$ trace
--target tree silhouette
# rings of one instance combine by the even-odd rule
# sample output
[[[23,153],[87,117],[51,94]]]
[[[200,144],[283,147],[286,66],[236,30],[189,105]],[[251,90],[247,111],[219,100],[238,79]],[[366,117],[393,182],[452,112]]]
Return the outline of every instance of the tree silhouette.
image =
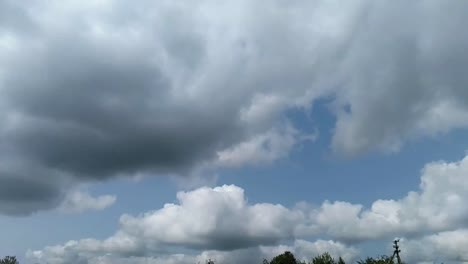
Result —
[[[326,252],[321,255],[317,256],[313,258],[311,263],[314,264],[336,264],[335,260],[334,260],[328,252]]]
[[[270,264],[302,264],[302,262],[297,261],[293,254],[291,252],[287,251],[284,252],[284,253],[277,256],[272,259],[269,263]],[[265,261],[264,262],[265,264]]]
[[[345,264],[345,262],[340,256],[337,263],[338,264]]]
[[[11,256],[6,256],[5,258],[1,259],[0,260],[0,264],[19,264],[19,263],[16,258],[17,257]]]
[[[384,256],[382,256],[378,258],[367,257],[366,259],[357,261],[358,264],[394,264],[393,258],[388,256],[382,255]]]

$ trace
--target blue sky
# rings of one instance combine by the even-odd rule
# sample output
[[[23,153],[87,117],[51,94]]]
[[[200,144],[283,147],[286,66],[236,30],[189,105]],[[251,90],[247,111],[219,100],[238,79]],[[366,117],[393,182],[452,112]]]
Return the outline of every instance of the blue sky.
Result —
[[[186,264],[213,258],[219,263],[258,263],[288,249],[302,260],[327,251],[350,262],[369,255],[391,254],[391,241],[396,237],[401,238],[404,259],[411,263],[463,263],[468,261],[468,206],[468,160],[467,154],[468,101],[466,69],[468,36],[459,30],[465,23],[468,3],[451,1],[297,1],[293,2],[209,1],[145,1],[130,3],[118,0],[71,1],[33,1],[28,4],[9,0],[0,2],[0,206],[0,255],[17,255],[21,263],[60,264],[75,263],[98,264],[115,263]]]

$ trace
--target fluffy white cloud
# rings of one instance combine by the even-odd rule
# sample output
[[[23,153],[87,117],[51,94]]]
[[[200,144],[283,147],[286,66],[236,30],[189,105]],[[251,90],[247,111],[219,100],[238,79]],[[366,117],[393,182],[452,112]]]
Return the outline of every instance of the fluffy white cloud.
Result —
[[[130,243],[129,249],[135,245],[135,241],[148,247],[148,250],[158,250],[168,245],[178,245],[190,248],[213,249],[225,250],[242,248],[251,246],[275,244],[281,241],[294,238],[296,228],[304,228],[305,216],[301,211],[289,209],[283,206],[265,203],[249,205],[244,195],[244,190],[236,186],[224,186],[212,188],[203,187],[190,192],[181,192],[177,194],[178,204],[166,204],[163,208],[137,216],[123,215],[120,219],[120,230],[112,237],[103,242],[111,247],[116,245],[116,251],[120,251],[121,243]]]
[[[356,248],[346,246],[343,244],[333,241],[318,240],[314,242],[302,240],[297,240],[291,245],[264,246],[228,251],[214,251],[216,250],[203,251],[198,254],[160,254],[159,256],[149,257],[144,256],[128,257],[87,251],[78,245],[76,241],[71,241],[62,246],[48,247],[42,250],[36,251],[29,251],[27,254],[28,259],[40,264],[69,264],[76,263],[99,264],[117,264],[121,263],[130,264],[183,264],[204,263],[209,259],[216,261],[216,263],[230,264],[247,263],[262,263],[262,259],[270,259],[279,254],[289,251],[294,253],[297,259],[304,260],[309,260],[314,256],[327,252],[336,258],[341,257],[346,261],[350,262],[356,259],[359,252]]]
[[[102,210],[113,205],[117,199],[117,197],[113,195],[103,195],[95,197],[85,191],[76,190],[67,194],[61,205],[58,208],[59,211],[66,213],[81,213],[88,210]]]
[[[446,162],[440,161],[427,164],[422,171],[420,190],[416,192],[410,192],[403,198],[396,200],[376,200],[368,210],[361,205],[344,202],[326,202],[316,211],[317,223],[331,235],[337,238],[349,241],[375,239],[386,237],[405,235],[415,235],[427,232],[445,231],[464,226],[468,218],[468,206],[465,202],[468,198],[468,156],[457,162]]]
[[[101,261],[118,261],[118,259],[126,259],[130,261],[148,261],[148,263],[183,263],[204,260],[208,258],[215,259],[223,263],[237,263],[243,260],[254,264],[253,260],[259,262],[264,258],[270,258],[287,250],[293,251],[300,258],[307,258],[328,251],[334,256],[341,256],[346,259],[356,258],[357,250],[338,242],[321,240],[310,242],[294,238],[313,234],[314,229],[309,224],[305,211],[298,209],[289,209],[283,206],[265,203],[249,204],[241,188],[232,185],[212,188],[203,187],[190,192],[179,192],[177,196],[178,204],[166,204],[163,208],[138,216],[122,215],[119,230],[112,236],[104,240],[84,239],[77,241],[70,241],[62,245],[47,247],[42,250],[28,252],[28,257],[40,263],[93,263]],[[203,250],[200,255],[187,254],[183,255],[170,255],[173,250]],[[291,240],[296,241],[291,245],[277,245]],[[156,254],[159,258],[147,258]]]
[[[403,240],[402,245],[405,249],[402,253],[403,257],[412,263],[421,263],[428,262],[433,263],[436,261],[442,263],[452,262],[463,263],[468,263],[468,229],[456,229],[456,230],[437,233],[432,235],[430,235],[417,239]]]
[[[359,253],[360,253],[358,249],[346,245],[342,243],[330,240],[318,240],[314,242],[303,240],[296,240],[292,251],[296,254],[298,259],[311,261],[310,260],[312,257],[328,252],[331,256],[337,259],[341,256],[345,262],[351,262],[357,258]]]
[[[372,240],[392,240],[395,236],[406,237],[405,245],[407,251],[420,252],[412,248],[429,243],[433,249],[419,256],[405,255],[408,259],[427,260],[435,256],[433,252],[443,252],[445,259],[460,260],[466,256],[463,245],[468,243],[465,239],[468,216],[468,207],[463,201],[468,200],[468,156],[457,162],[435,162],[427,164],[422,171],[420,191],[408,193],[405,197],[395,200],[376,200],[369,209],[361,205],[338,201],[334,202],[325,201],[320,207],[306,205],[287,208],[281,205],[265,203],[249,204],[242,188],[232,185],[228,185],[212,188],[204,187],[188,192],[178,192],[177,197],[178,203],[165,204],[163,208],[137,216],[123,215],[120,219],[120,227],[114,235],[104,240],[88,239],[69,242],[65,245],[47,248],[34,254],[49,254],[82,255],[86,257],[107,254],[115,256],[144,256],[150,254],[166,254],[175,248],[179,250],[215,250],[236,251],[245,248],[273,248],[281,242],[295,240],[294,245],[280,247],[275,250],[294,250],[301,257],[313,255],[325,251],[351,259],[357,252],[341,243],[350,243]],[[317,241],[312,244],[301,239],[324,236],[339,242],[327,241]],[[434,234],[419,239],[428,234]]]

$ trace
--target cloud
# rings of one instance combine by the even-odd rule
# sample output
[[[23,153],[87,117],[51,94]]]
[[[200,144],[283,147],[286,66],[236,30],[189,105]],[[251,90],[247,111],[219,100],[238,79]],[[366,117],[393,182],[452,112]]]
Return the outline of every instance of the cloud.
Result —
[[[285,157],[295,147],[302,142],[306,140],[314,141],[317,137],[317,133],[309,135],[302,134],[291,126],[287,125],[281,128],[276,128],[261,134],[256,135],[253,137],[230,148],[218,152],[216,161],[210,165],[214,167],[238,167],[250,164],[255,164],[270,163],[274,161]]]
[[[318,240],[314,242],[299,239],[295,241],[294,246],[292,251],[296,254],[298,259],[310,261],[311,258],[327,252],[336,259],[342,257],[345,262],[353,262],[358,256],[359,250],[353,247],[347,245],[343,243],[330,240]]]
[[[255,10],[266,10],[263,5],[240,1],[221,8],[214,1],[173,3],[169,1],[154,2],[145,1],[137,5],[112,0],[83,3],[76,1],[52,1],[46,5],[41,1],[34,1],[27,5],[14,1],[2,1],[3,10],[13,10],[8,16],[2,17],[0,35],[0,145],[0,169],[4,166],[23,179],[25,184],[35,186],[36,181],[50,186],[50,199],[44,196],[41,207],[36,205],[36,199],[24,199],[23,213],[56,207],[65,196],[63,191],[80,183],[138,174],[166,174],[186,175],[199,166],[208,163],[233,165],[244,163],[234,157],[237,149],[250,145],[253,160],[264,161],[285,157],[301,136],[301,132],[294,129],[283,115],[285,109],[307,107],[317,92],[310,88],[313,77],[310,73],[319,68],[303,54],[312,52],[307,44],[316,41],[302,37],[304,33],[316,31],[300,23],[286,24],[277,27],[275,12],[284,12],[285,17],[308,16],[301,6],[286,6],[278,2],[268,7],[268,12],[261,16]],[[270,39],[272,33],[290,38],[290,45],[286,46]],[[16,203],[2,199],[0,208]],[[11,167],[11,162],[23,165],[21,170]],[[230,153],[228,160],[224,154],[218,163],[218,153]],[[245,16],[253,19],[240,19]]]
[[[84,191],[76,190],[67,194],[67,195],[59,207],[58,210],[65,213],[82,213],[89,210],[102,210],[113,205],[117,199],[115,195],[103,195],[95,197],[91,196],[88,192]]]
[[[404,257],[410,262],[415,263],[434,262],[432,261],[443,262],[450,262],[464,263],[468,262],[468,229],[455,229],[457,230],[442,232],[438,233],[422,237],[423,238],[402,241],[402,245],[406,250],[402,252]]]
[[[334,238],[346,241],[356,241],[398,236],[415,236],[430,232],[450,231],[455,228],[465,227],[468,219],[468,208],[464,202],[468,197],[467,177],[468,173],[468,156],[457,162],[448,162],[440,161],[427,164],[422,171],[420,190],[410,192],[403,198],[396,200],[376,200],[369,209],[357,204],[352,204],[345,202],[325,202],[315,213],[318,225]]]
[[[318,254],[325,251],[350,259],[356,258],[358,250],[350,245],[365,241],[391,240],[395,237],[402,237],[402,246],[408,252],[403,256],[411,262],[433,260],[437,255],[447,260],[462,261],[468,254],[464,249],[468,216],[466,204],[468,189],[466,177],[468,170],[468,155],[459,161],[453,162],[438,161],[426,164],[422,170],[420,190],[410,192],[402,198],[393,200],[376,200],[368,209],[362,205],[339,201],[332,202],[326,201],[319,206],[302,204],[289,208],[279,204],[263,203],[250,204],[242,188],[232,185],[225,185],[213,188],[203,187],[190,191],[177,193],[177,202],[165,204],[162,208],[136,216],[122,215],[119,222],[119,229],[111,236],[104,240],[84,239],[30,252],[31,256],[48,260],[56,257],[61,261],[74,257],[91,259],[108,254],[117,258],[134,258],[142,260],[154,255],[171,258],[174,252],[196,252],[209,252],[221,259],[230,255],[257,249],[267,250],[254,256],[273,255],[285,250],[292,250],[301,258]],[[332,241],[318,240],[312,243],[307,240],[325,237]],[[243,259],[241,255],[236,255],[235,259]],[[422,250],[427,243],[430,249]],[[156,263],[162,259],[151,259]],[[174,263],[184,263],[184,259]],[[288,241],[295,242],[288,245]]]
[[[67,191],[78,184],[123,176],[168,174],[187,175],[207,164],[230,167],[275,160],[286,157],[305,135],[287,119],[287,111],[292,109],[309,111],[315,99],[330,97],[336,122],[331,146],[338,153],[352,155],[376,148],[396,152],[409,139],[445,133],[468,125],[466,84],[468,80],[464,71],[468,61],[465,49],[468,39],[458,31],[466,23],[466,2],[414,1],[375,2],[363,0],[344,3],[336,1],[299,1],[292,3],[281,1],[237,1],[222,6],[210,0],[196,2],[150,1],[132,4],[117,0],[97,1],[35,1],[27,4],[16,1],[2,1],[0,18],[0,181],[11,183],[11,177],[20,178],[25,189],[37,187],[41,197],[15,196],[0,200],[0,214],[24,214],[56,207]],[[248,161],[238,153],[245,151],[250,155]]]
[[[468,81],[462,70],[468,63],[468,58],[463,48],[468,42],[467,34],[458,34],[458,28],[466,22],[464,14],[468,7],[466,2],[443,2],[431,1],[407,1],[376,2],[372,3],[347,45],[337,71],[340,78],[340,89],[337,93],[337,121],[332,146],[339,152],[351,155],[377,147],[387,151],[398,151],[408,139],[431,136],[445,133],[457,128],[466,128],[468,124],[467,113],[467,95],[465,87]]]
[[[156,251],[169,245],[176,245],[194,249],[232,250],[260,245],[271,245],[294,237],[296,229],[304,226],[305,220],[302,212],[289,209],[281,205],[263,203],[248,205],[243,189],[232,185],[225,185],[220,187],[211,188],[203,187],[190,192],[179,192],[177,196],[178,204],[165,204],[163,208],[137,216],[123,215],[120,219],[120,228],[116,234],[99,244],[105,247],[110,251],[118,251],[122,248],[131,251],[134,247],[136,255],[142,249]],[[128,242],[129,246],[123,246]]]
[[[69,186],[70,184],[66,177],[61,177],[62,173],[53,169],[48,170],[31,163],[21,163],[16,161],[5,159],[5,163],[0,162],[0,212],[12,215],[27,215],[34,211],[50,209],[59,205],[62,199],[65,194],[60,187],[65,186]],[[36,177],[31,177],[33,175]]]
[[[332,241],[319,240],[312,242],[301,240],[297,240],[291,245],[264,246],[241,249],[230,251],[217,251],[213,250],[203,251],[197,254],[161,254],[157,256],[133,257],[126,257],[109,254],[100,255],[100,253],[86,251],[75,242],[77,241],[71,241],[62,246],[58,246],[48,247],[43,250],[35,251],[29,251],[27,255],[28,259],[36,263],[41,264],[45,263],[52,264],[86,263],[93,264],[119,263],[134,264],[144,263],[147,264],[184,264],[203,263],[210,258],[218,263],[232,264],[241,263],[261,263],[264,258],[269,259],[287,250],[292,252],[296,255],[297,259],[308,260],[312,257],[327,251],[335,258],[342,257],[346,261],[350,262],[356,259],[359,252],[356,248],[348,247],[343,244]]]
[[[92,263],[102,256],[110,262],[118,263],[118,258],[130,261],[147,261],[152,264],[166,261],[170,263],[189,263],[195,260],[202,261],[209,258],[225,263],[237,263],[242,260],[249,262],[260,260],[265,257],[270,258],[284,250],[293,250],[301,257],[311,257],[307,254],[315,254],[322,250],[348,258],[353,258],[358,253],[355,249],[338,242],[321,240],[314,242],[294,239],[300,231],[304,235],[314,233],[308,226],[303,212],[297,209],[289,209],[281,205],[265,203],[249,204],[242,188],[232,185],[226,185],[213,188],[204,187],[188,192],[179,192],[177,196],[178,204],[166,204],[161,208],[138,216],[122,215],[119,222],[119,228],[115,234],[104,240],[90,239],[73,240],[61,245],[47,247],[42,250],[29,251],[28,255],[33,261],[41,263]],[[296,242],[289,246],[280,244],[291,240]],[[173,251],[189,253],[173,255]],[[154,258],[149,256],[159,256]]]

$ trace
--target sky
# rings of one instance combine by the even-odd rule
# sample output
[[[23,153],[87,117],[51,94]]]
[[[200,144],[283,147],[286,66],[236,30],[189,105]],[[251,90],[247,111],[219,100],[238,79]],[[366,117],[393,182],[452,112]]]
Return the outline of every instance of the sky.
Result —
[[[71,0],[0,0],[0,256],[16,255],[22,264],[191,264],[211,259],[221,264],[257,263],[288,250],[304,261],[325,252],[352,262],[366,256],[392,255],[392,240],[400,238],[403,259],[409,263],[468,263],[468,107],[468,36],[463,29],[467,22],[468,1],[300,0],[175,1]]]

